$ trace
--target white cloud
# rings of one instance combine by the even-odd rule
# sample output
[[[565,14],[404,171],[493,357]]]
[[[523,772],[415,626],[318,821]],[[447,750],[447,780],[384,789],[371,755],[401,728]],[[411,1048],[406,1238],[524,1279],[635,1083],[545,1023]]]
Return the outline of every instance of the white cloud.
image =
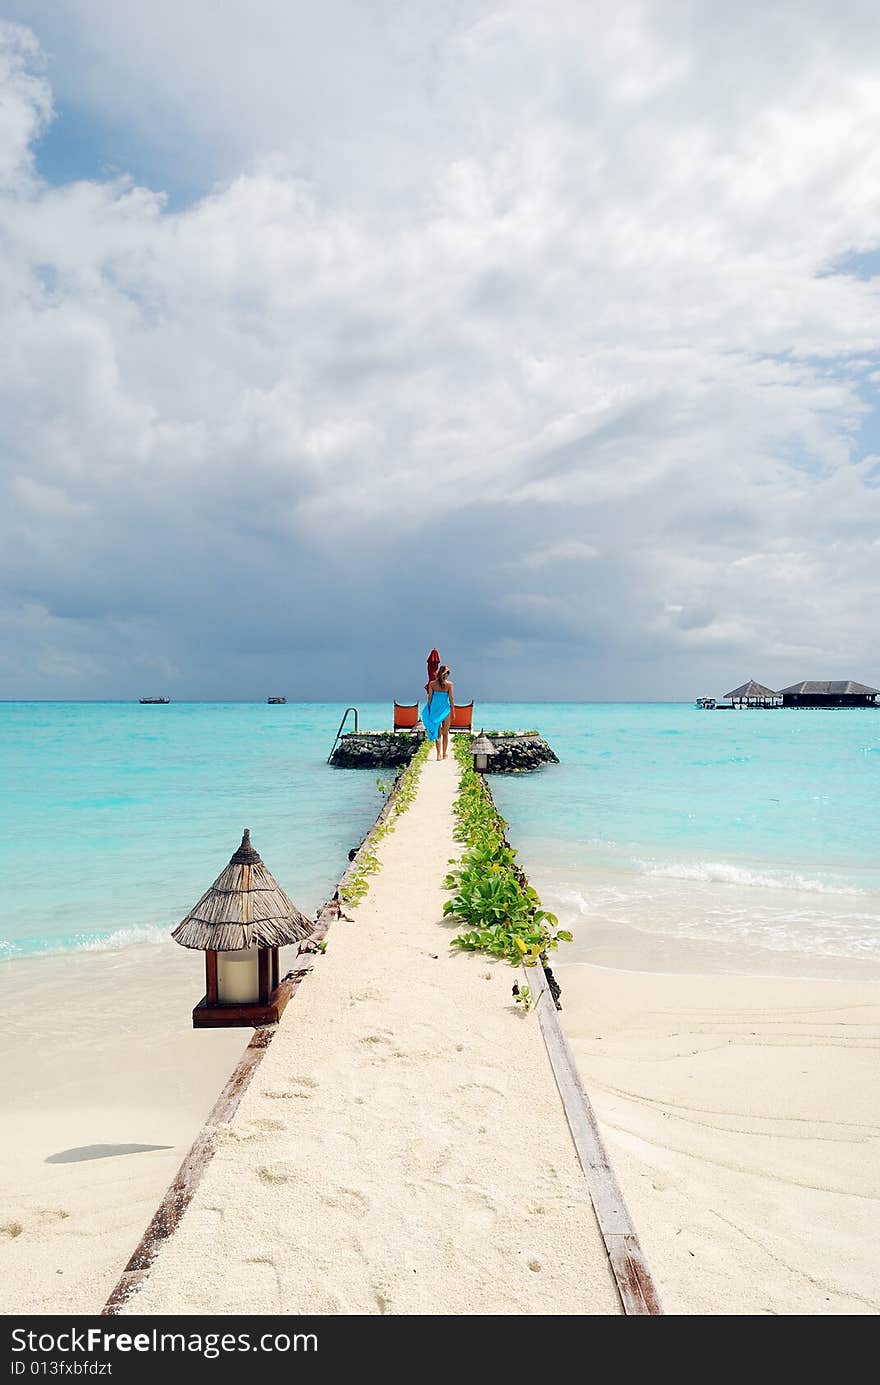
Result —
[[[24,26],[0,21],[0,174],[0,190],[17,184],[27,186],[32,165],[32,143],[45,130],[52,113],[51,93],[42,72],[42,55],[35,35]]]
[[[179,692],[260,694],[267,679],[292,694],[390,695],[437,641],[474,682],[488,642],[494,695],[507,663],[523,695],[685,695],[753,673],[771,682],[839,675],[880,682],[872,632],[880,585],[875,544],[880,518],[875,459],[858,457],[857,432],[876,399],[871,369],[880,340],[876,281],[827,271],[853,251],[876,249],[880,187],[880,87],[874,75],[880,18],[863,4],[739,7],[735,16],[681,3],[583,6],[452,4],[375,13],[357,5],[146,6],[59,1],[13,6],[47,48],[61,112],[74,100],[185,177],[204,190],[180,210],[126,176],[49,186],[35,177],[30,153],[52,105],[37,37],[17,24],[0,28],[0,455],[2,607],[20,653],[0,669],[0,695],[92,690],[130,695],[151,667]]]
[[[566,563],[579,563],[588,562],[600,556],[599,551],[596,547],[576,539],[571,539],[536,549],[526,555],[524,562],[526,567],[532,569],[545,567],[549,564]]]

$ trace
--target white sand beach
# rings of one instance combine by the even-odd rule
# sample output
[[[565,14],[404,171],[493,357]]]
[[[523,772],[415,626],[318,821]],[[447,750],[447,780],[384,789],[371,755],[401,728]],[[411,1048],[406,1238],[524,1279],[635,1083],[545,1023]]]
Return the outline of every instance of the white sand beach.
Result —
[[[522,1016],[511,1002],[512,970],[479,957],[449,955],[441,879],[454,848],[449,832],[453,766],[427,764],[417,802],[379,850],[385,864],[352,921],[333,924],[328,950],[291,1004],[187,1215],[130,1310],[160,1312],[615,1313],[620,1311],[534,1016]],[[635,938],[617,958],[607,941],[600,965],[566,965],[564,948],[553,960],[564,991],[562,1018],[667,1312],[695,1314],[871,1314],[880,1308],[876,1171],[880,1107],[876,1070],[880,1031],[880,985],[853,981],[662,972],[659,943],[645,947],[645,970],[633,969]],[[99,1312],[251,1033],[247,1030],[193,1033],[189,1010],[201,993],[202,959],[170,944],[18,962],[0,968],[4,1053],[0,1097],[12,1134],[0,1154],[0,1311]]]
[[[880,1148],[880,984],[771,977],[648,973],[563,963],[556,971],[563,988],[563,1021],[667,1312],[699,1314],[858,1314],[880,1312],[880,1204],[877,1175]]]
[[[137,946],[117,952],[86,952],[10,962],[0,967],[0,1040],[4,1057],[0,1077],[4,1137],[0,1145],[0,1312],[89,1313],[99,1311],[252,1032],[248,1029],[210,1034],[193,1032],[189,1012],[203,992],[203,958],[168,941],[168,946]]]

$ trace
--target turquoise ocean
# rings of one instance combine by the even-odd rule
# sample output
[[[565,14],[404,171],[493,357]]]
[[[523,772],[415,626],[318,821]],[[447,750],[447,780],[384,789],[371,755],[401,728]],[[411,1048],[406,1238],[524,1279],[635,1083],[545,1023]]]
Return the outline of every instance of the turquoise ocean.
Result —
[[[493,789],[523,863],[551,907],[584,939],[592,928],[635,930],[658,936],[829,958],[880,959],[880,860],[876,843],[880,810],[880,710],[705,712],[684,704],[480,704],[476,720],[487,729],[538,728],[562,760],[531,775],[492,776]],[[381,774],[332,769],[325,763],[343,708],[335,704],[172,703],[164,707],[122,703],[0,703],[0,959],[161,941],[218,874],[247,826],[269,867],[299,906],[311,912],[327,897],[382,803]],[[390,704],[360,705],[361,727],[389,726]]]

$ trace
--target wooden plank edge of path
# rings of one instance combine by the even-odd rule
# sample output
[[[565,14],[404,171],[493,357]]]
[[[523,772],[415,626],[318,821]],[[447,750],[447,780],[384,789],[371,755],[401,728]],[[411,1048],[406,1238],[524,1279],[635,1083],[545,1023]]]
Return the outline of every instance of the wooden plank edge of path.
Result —
[[[218,1131],[231,1120],[254,1074],[277,1030],[277,1025],[255,1028],[253,1036],[184,1159],[176,1175],[101,1311],[101,1316],[116,1316],[148,1274],[163,1245],[176,1229],[194,1196],[205,1170],[216,1152]],[[332,922],[344,915],[343,890],[350,877],[357,872],[359,856],[370,844],[377,828],[386,822],[395,806],[404,773],[411,763],[411,759],[400,771],[383,806],[338,883],[331,898],[318,913],[312,941],[318,943],[324,939]],[[311,968],[309,953],[303,953],[296,960],[306,960],[292,972],[291,1001]]]
[[[626,1315],[663,1315],[659,1294],[646,1260],[603,1141],[592,1105],[583,1084],[557,1012],[543,966],[539,963],[536,967],[523,968],[525,982],[534,994],[540,1027],[572,1137],[584,1175],[623,1310]]]
[[[533,993],[542,1034],[557,1087],[606,1250],[612,1275],[625,1315],[664,1315],[658,1292],[605,1147],[593,1108],[581,1078],[558,1015],[556,1000],[550,988],[543,961],[534,967],[522,968],[526,984]],[[483,789],[496,812],[501,816],[486,777],[482,776]],[[503,839],[507,847],[511,845],[505,833]]]

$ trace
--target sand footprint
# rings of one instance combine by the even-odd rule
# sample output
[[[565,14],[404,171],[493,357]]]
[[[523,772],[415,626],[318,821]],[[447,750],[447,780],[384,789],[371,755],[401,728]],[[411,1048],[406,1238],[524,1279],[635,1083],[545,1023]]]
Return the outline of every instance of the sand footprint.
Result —
[[[339,1187],[322,1197],[323,1204],[346,1211],[359,1216],[366,1216],[371,1208],[371,1201],[367,1195],[356,1189],[345,1187]]]
[[[508,1095],[503,1090],[493,1084],[476,1081],[472,1081],[460,1085],[456,1090],[463,1096],[470,1096],[472,1093],[475,1098],[484,1098],[484,1094],[504,1098]]]
[[[496,1199],[486,1190],[475,1186],[458,1185],[457,1194],[464,1205],[465,1220],[471,1228],[476,1227],[487,1233],[493,1231],[499,1219],[499,1210]]]
[[[228,1125],[218,1128],[215,1138],[220,1145],[252,1142],[258,1140],[262,1135],[284,1129],[285,1125],[283,1121],[269,1118],[262,1119],[258,1118],[241,1125]]]
[[[247,1259],[245,1263],[251,1266],[258,1267],[257,1272],[250,1276],[250,1282],[256,1291],[255,1296],[259,1296],[260,1284],[261,1279],[268,1293],[277,1300],[277,1312],[284,1312],[280,1274],[275,1260],[270,1255],[258,1255]]]
[[[270,1185],[301,1182],[304,1176],[304,1171],[296,1165],[289,1161],[280,1161],[270,1165],[261,1165],[256,1170],[257,1175],[261,1182]]]
[[[298,1099],[303,1100],[309,1099],[317,1089],[319,1085],[317,1081],[309,1077],[293,1077],[288,1086],[274,1089],[264,1089],[263,1095],[269,1099],[278,1100]]]
[[[379,1310],[380,1315],[388,1315],[393,1313],[393,1302],[390,1291],[387,1286],[380,1284],[373,1286],[373,1296]]]
[[[359,1002],[372,1001],[384,1002],[387,998],[384,992],[375,987],[366,987],[359,991],[352,992],[349,1001],[350,1007]]]

